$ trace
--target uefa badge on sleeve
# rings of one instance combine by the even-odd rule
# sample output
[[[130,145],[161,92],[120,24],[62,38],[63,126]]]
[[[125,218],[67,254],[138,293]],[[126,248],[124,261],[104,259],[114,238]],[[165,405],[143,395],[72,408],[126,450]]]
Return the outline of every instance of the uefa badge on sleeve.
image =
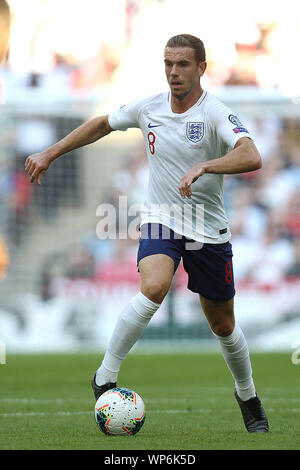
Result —
[[[235,134],[242,132],[250,133],[248,131],[241,122],[238,117],[232,114],[231,113],[228,117],[229,121],[236,126],[236,127],[232,129]]]

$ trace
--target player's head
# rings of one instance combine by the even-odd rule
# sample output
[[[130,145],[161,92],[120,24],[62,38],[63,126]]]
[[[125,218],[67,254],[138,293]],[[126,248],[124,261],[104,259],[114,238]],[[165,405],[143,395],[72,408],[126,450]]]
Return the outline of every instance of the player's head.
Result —
[[[196,87],[200,87],[200,77],[204,74],[206,67],[206,55],[203,41],[196,37],[188,34],[182,34],[171,37],[167,42],[164,53],[165,68],[167,79],[173,95],[174,96],[179,99],[183,99]]]
[[[9,38],[10,24],[10,10],[6,0],[0,0],[0,63],[2,62],[6,55],[7,54]]]

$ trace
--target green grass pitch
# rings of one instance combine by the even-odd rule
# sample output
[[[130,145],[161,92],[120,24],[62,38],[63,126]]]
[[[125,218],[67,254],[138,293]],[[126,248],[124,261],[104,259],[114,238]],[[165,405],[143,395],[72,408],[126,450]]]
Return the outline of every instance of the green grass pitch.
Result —
[[[102,359],[100,355],[84,354],[7,355],[6,365],[0,365],[0,449],[13,450],[60,450],[155,450],[218,450],[300,449],[300,365],[293,365],[289,353],[251,354],[255,382],[270,421],[270,432],[266,434],[250,434],[246,432],[238,406],[233,396],[233,380],[221,355],[217,353],[184,353],[152,355],[131,353],[122,365],[117,385],[135,389],[143,398],[146,405],[146,421],[140,432],[134,436],[106,436],[96,426],[93,414],[94,402],[89,380]]]

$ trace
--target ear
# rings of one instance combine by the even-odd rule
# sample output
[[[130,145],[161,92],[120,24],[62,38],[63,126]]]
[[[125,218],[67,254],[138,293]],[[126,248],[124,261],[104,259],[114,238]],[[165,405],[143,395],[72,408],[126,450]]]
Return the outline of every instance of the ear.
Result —
[[[205,62],[200,62],[198,66],[199,70],[199,72],[200,78],[203,74],[204,75],[207,65],[207,62],[203,61]]]

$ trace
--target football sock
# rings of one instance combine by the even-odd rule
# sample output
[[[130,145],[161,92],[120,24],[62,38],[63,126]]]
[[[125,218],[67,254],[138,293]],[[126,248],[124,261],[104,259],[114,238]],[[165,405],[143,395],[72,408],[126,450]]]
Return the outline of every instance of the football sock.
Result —
[[[223,337],[215,334],[219,341],[222,353],[226,363],[233,376],[237,393],[241,400],[245,401],[255,396],[256,394],[255,388],[252,376],[252,371],[248,346],[244,335],[239,325],[236,323],[233,331],[229,336]]]
[[[101,365],[96,372],[96,384],[100,386],[108,382],[115,383],[122,363],[129,351],[137,341],[145,329],[152,317],[161,304],[153,302],[140,292],[125,306],[118,319],[114,329]]]

